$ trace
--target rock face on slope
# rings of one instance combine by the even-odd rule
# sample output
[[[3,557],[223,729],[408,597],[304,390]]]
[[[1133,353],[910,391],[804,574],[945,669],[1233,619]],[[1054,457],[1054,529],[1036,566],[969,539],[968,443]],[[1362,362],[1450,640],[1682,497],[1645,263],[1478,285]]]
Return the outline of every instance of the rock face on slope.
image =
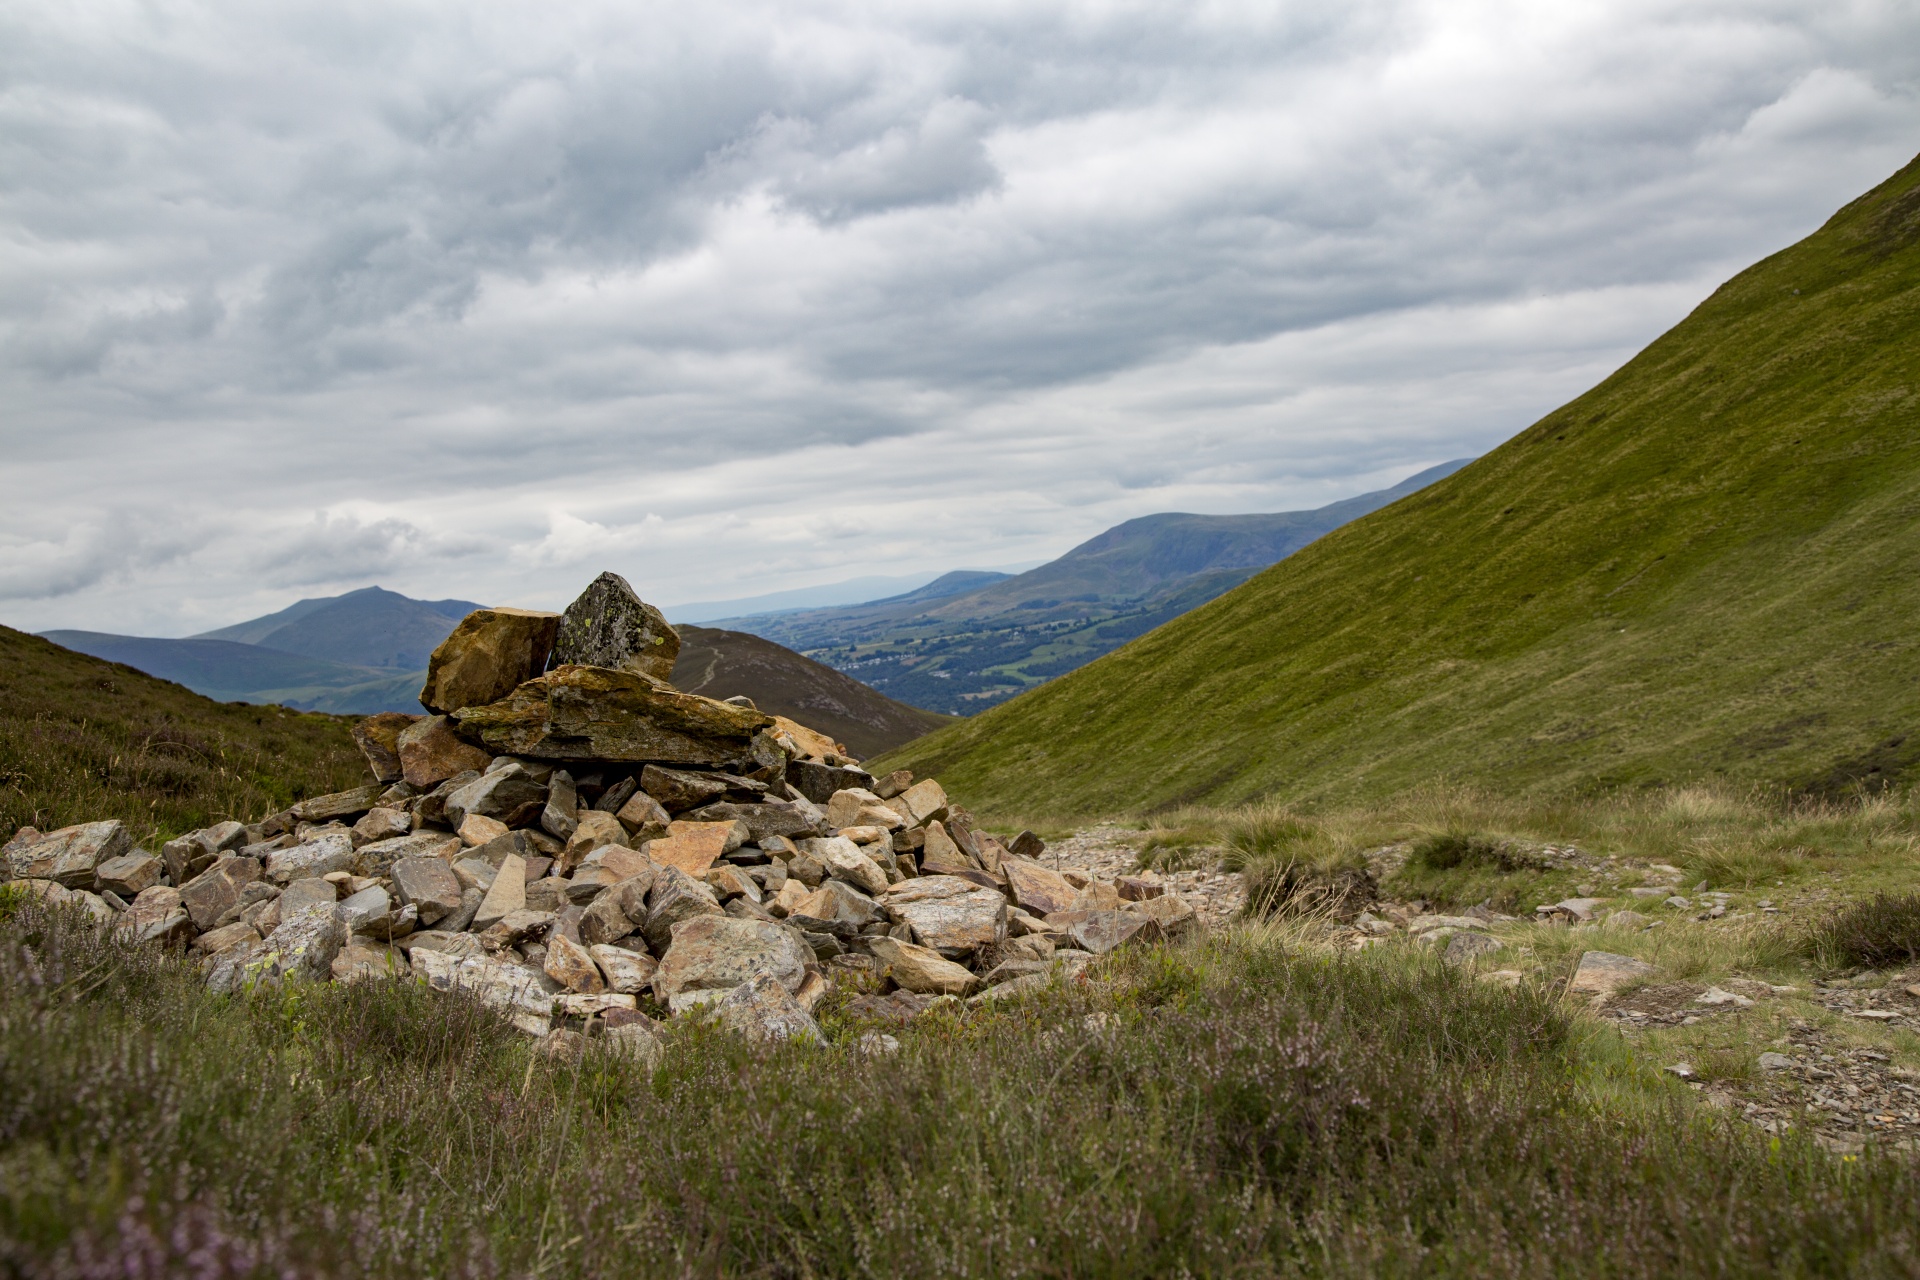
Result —
[[[990,999],[1040,986],[1114,948],[1197,930],[1195,912],[1178,900],[1129,901],[1116,885],[1042,866],[1043,845],[1027,832],[1009,849],[981,829],[932,779],[865,773],[839,742],[791,720],[678,690],[641,670],[569,663],[534,671],[557,615],[490,609],[471,615],[434,654],[438,679],[421,699],[443,715],[371,717],[355,734],[380,784],[314,798],[252,824],[229,822],[170,841],[158,856],[134,848],[120,822],[93,823],[45,834],[25,828],[0,851],[0,873],[53,900],[74,902],[136,939],[191,948],[216,991],[236,993],[290,981],[358,981],[408,977],[474,995],[532,1034],[571,1037],[584,1024],[648,1054],[653,1016],[703,1015],[754,1039],[819,1039],[811,1011],[837,979],[856,984],[874,1015],[908,1018],[942,997]],[[603,574],[581,616],[600,617],[626,584]],[[588,629],[609,660],[633,647]]]

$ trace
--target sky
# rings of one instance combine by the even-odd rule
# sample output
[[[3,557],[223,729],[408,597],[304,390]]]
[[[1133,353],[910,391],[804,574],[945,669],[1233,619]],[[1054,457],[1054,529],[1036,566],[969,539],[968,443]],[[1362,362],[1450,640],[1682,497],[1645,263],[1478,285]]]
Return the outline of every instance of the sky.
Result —
[[[10,0],[0,16],[0,624],[181,636],[372,583],[412,595],[559,609],[604,568],[662,604],[1049,558],[1121,520],[1165,510],[1223,513],[1311,508],[1492,447],[1606,375],[1745,265],[1796,240],[1920,152],[1920,6],[1908,0],[1302,0],[1292,3],[515,3]]]

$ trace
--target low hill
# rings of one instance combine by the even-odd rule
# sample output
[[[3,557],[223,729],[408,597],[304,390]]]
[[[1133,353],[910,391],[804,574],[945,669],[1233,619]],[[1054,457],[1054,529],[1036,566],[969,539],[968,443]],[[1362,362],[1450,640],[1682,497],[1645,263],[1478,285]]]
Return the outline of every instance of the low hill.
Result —
[[[221,704],[127,666],[70,651],[49,641],[0,626],[0,841],[25,823],[45,829],[108,817],[121,818],[150,849],[155,839],[229,818],[253,820],[304,797],[364,784],[372,779],[343,719],[264,706]]]
[[[148,638],[82,631],[58,630],[43,633],[43,637],[71,650],[127,665],[164,680],[173,681],[214,700],[275,704],[302,709],[361,715],[388,710],[419,712],[418,695],[424,681],[424,668],[400,672],[345,664],[231,640]]]
[[[731,620],[729,626],[768,638],[821,660],[904,702],[953,714],[972,714],[1065,673],[1223,593],[1332,530],[1440,479],[1466,464],[1463,459],[1430,468],[1393,487],[1307,511],[1225,516],[1165,513],[1134,519],[1108,530],[1047,564],[1014,576],[956,572],[914,592],[859,605]]]
[[[671,680],[678,688],[711,697],[747,696],[765,713],[785,715],[840,740],[857,756],[865,757],[896,748],[952,722],[951,718],[896,702],[849,676],[764,639],[746,633],[695,626],[679,626],[682,646]]]
[[[937,774],[970,803],[1007,812],[1133,811],[1271,796],[1303,801],[1381,794],[1440,778],[1541,793],[1652,785],[1708,776],[1827,791],[1900,779],[1920,755],[1920,162],[1918,160],[1800,242],[1737,276],[1614,375],[1459,473],[1327,536],[1219,599],[1066,677],[894,754],[885,763]]]

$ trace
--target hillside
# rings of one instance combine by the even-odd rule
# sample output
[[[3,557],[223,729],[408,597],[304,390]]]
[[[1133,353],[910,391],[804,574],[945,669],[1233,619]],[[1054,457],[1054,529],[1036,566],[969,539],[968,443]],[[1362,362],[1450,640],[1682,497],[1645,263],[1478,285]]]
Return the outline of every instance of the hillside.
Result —
[[[160,679],[175,682],[214,700],[274,704],[338,714],[366,714],[387,710],[416,712],[425,668],[398,672],[371,667],[354,666],[244,642],[203,638],[173,639],[127,636],[84,631],[56,630],[43,633],[43,637],[67,649],[127,665]]]
[[[232,817],[256,818],[303,798],[368,782],[365,761],[350,739],[347,720],[258,706],[223,705],[127,666],[72,652],[43,639],[0,626],[0,841],[26,823],[45,829],[113,816],[128,822],[137,839],[146,841]]]
[[[881,754],[951,723],[951,718],[893,701],[849,676],[748,633],[687,625],[676,627],[683,643],[671,680],[677,688],[711,697],[748,696],[764,712],[787,716],[840,740],[858,757]]]
[[[1463,460],[1432,467],[1392,487],[1306,511],[1224,516],[1162,513],[1122,523],[1081,544],[1055,560],[1018,575],[954,573],[911,593],[858,605],[731,620],[730,627],[766,637],[827,663],[904,702],[953,714],[972,714],[1067,672],[1227,591],[1330,531],[1458,470]]]
[[[459,620],[482,605],[460,600],[420,601],[374,586],[332,597],[303,600],[280,612],[200,635],[193,639],[233,641],[354,667],[407,671],[424,670],[429,655]]]
[[[1454,476],[1327,536],[1232,592],[1072,674],[895,754],[884,763],[938,774],[971,804],[1007,812],[1134,810],[1271,795],[1302,801],[1382,794],[1443,778],[1517,791],[1569,792],[1710,777],[1828,790],[1898,778],[1920,755],[1920,325],[1920,161],[1914,162],[1803,241],[1738,275],[1614,375]]]

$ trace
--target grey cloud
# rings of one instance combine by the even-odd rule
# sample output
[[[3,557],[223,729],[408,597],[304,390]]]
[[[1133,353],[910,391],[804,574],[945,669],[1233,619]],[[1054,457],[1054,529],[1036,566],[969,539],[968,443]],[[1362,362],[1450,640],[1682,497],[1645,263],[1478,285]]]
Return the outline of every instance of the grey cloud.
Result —
[[[0,582],[11,600],[160,619],[238,599],[377,576],[422,594],[529,599],[602,556],[631,556],[685,599],[784,585],[752,574],[835,576],[1035,558],[1146,510],[1309,505],[1496,442],[1672,323],[1724,274],[1795,237],[1920,148],[1920,13],[1898,6],[1684,0],[1507,11],[1426,0],[1227,6],[717,4],[695,7],[190,4],[79,11],[44,0],[0,12],[0,471],[19,503],[0,515]],[[192,542],[162,534],[183,497],[211,514]]]

